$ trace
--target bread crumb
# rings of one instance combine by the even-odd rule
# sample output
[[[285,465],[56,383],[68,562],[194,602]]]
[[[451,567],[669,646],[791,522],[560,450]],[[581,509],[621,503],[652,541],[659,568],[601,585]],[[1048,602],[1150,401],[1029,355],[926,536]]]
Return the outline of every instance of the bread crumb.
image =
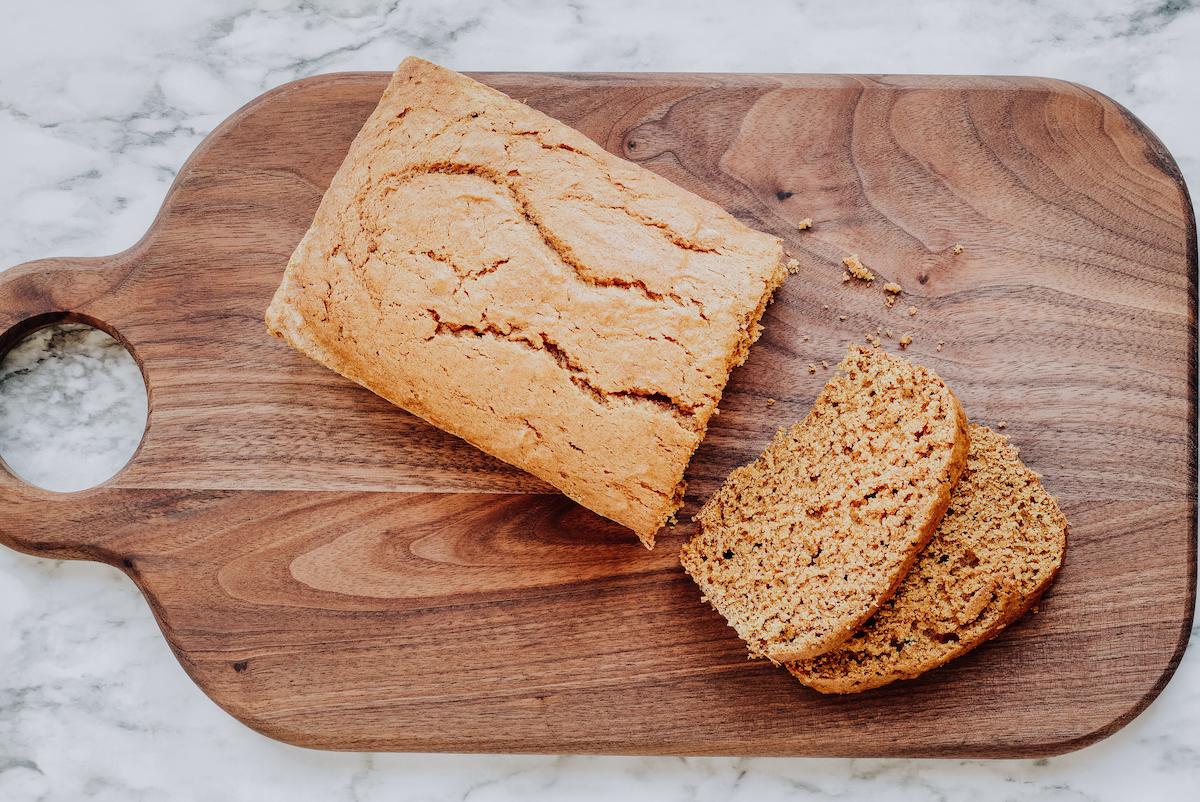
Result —
[[[795,258],[790,258],[785,262],[785,267],[789,275],[796,275],[799,271],[799,263]]]
[[[885,294],[885,304],[889,309],[894,305],[898,297],[903,291],[902,286],[895,282],[889,282],[882,287]]]
[[[918,311],[915,306],[910,306],[907,310],[908,316],[912,317],[916,315]]]
[[[876,335],[872,335],[868,334],[865,339],[873,346],[877,348],[881,346],[881,339]]]
[[[817,371],[817,366],[813,363],[808,363],[808,372],[811,374],[815,374]]]
[[[843,314],[842,314],[838,316],[838,320],[841,321],[846,321],[847,319],[847,315]]]
[[[906,333],[899,338],[898,344],[902,350],[907,348],[911,344],[913,340],[912,336]]]
[[[802,341],[805,342],[809,342],[811,338],[811,336],[806,334],[802,336]]]
[[[773,406],[776,402],[776,399],[772,398],[768,398],[765,403],[769,406]]]
[[[852,280],[852,275],[848,272],[844,272],[842,278],[842,283],[846,283]]]
[[[952,252],[956,255],[962,253],[964,249],[963,245],[957,243],[952,247]]]
[[[798,230],[804,231],[812,228],[813,222],[811,217],[806,217],[800,221],[797,225]]]
[[[944,344],[944,340],[939,340],[937,344],[936,349],[938,352],[941,352],[943,348]]]
[[[883,333],[884,336],[888,338],[893,338],[894,334],[892,330],[890,329],[885,329]]]
[[[718,408],[714,408],[712,414],[715,417],[720,415],[720,409]]]
[[[851,255],[843,258],[842,262],[847,270],[846,277],[842,280],[847,281],[852,277],[869,283],[874,281],[875,277],[874,273],[864,266],[856,253]]]
[[[996,424],[996,428],[999,429],[1005,429],[1007,426],[1007,422],[1002,420]]]
[[[829,306],[827,304],[823,304],[822,307],[823,310],[827,311],[829,310]]]
[[[826,360],[822,360],[821,363],[822,368],[828,370],[829,366],[829,364]]]

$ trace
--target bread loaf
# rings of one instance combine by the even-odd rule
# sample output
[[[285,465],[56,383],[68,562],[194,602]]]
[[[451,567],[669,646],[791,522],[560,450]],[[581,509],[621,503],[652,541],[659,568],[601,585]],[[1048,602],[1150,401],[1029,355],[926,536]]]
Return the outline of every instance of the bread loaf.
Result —
[[[682,504],[684,471],[716,409],[731,369],[745,360],[767,302],[786,274],[779,239],[749,229],[718,206],[637,165],[615,157],[575,130],[470,78],[412,57],[400,66],[332,181],[265,315],[268,329],[317,361],[481,449],[543,479],[591,510],[628,526],[650,547],[656,531]]]

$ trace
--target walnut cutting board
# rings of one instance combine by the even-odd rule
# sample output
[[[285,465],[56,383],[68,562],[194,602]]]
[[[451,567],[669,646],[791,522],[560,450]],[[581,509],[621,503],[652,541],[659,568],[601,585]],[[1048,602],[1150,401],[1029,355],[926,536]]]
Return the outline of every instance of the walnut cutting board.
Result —
[[[93,322],[120,337],[144,369],[152,409],[142,447],[125,470],[101,487],[69,495],[36,490],[0,470],[0,542],[32,554],[103,561],[121,567],[142,589],[181,665],[215,702],[258,731],[300,745],[338,749],[730,754],[1029,756],[1072,750],[1112,733],[1151,703],[1180,661],[1192,619],[1196,565],[1196,239],[1191,207],[1175,163],[1151,133],[1111,100],[1081,87],[1042,79],[803,76],[486,74],[481,79],[576,127],[607,147],[724,206],[749,225],[781,235],[801,265],[765,315],[766,333],[732,383],[689,472],[689,514],[735,466],[753,459],[778,427],[802,418],[847,344],[881,328],[915,337],[908,354],[942,374],[975,420],[1000,422],[1064,507],[1073,527],[1066,566],[1039,612],[975,653],[919,680],[848,698],[821,697],[765,663],[747,661],[744,648],[678,567],[677,551],[691,524],[665,530],[650,553],[628,532],[318,366],[266,334],[261,315],[332,174],[388,81],[381,73],[323,76],[287,85],[251,102],[210,136],[182,170],[149,234],[127,252],[102,259],[45,259],[0,274],[0,350],[37,326],[65,319]],[[854,251],[882,277],[874,288],[842,284],[840,258]],[[907,293],[889,310],[878,285],[897,280]]]

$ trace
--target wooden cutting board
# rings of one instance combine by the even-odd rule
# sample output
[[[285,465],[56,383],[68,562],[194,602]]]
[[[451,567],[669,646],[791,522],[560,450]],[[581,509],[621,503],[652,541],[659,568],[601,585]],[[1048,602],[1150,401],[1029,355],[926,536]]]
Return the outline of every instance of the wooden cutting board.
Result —
[[[1196,237],[1191,207],[1177,167],[1158,140],[1115,102],[1079,86],[1041,79],[813,76],[484,74],[479,78],[580,129],[607,148],[721,204],[749,225],[781,235],[801,265],[765,316],[766,334],[735,376],[689,473],[688,513],[736,466],[753,459],[778,427],[802,418],[847,344],[883,329],[915,338],[907,354],[940,372],[975,418],[1005,429],[1062,504],[1073,526],[1067,564],[1039,613],[966,658],[915,681],[848,698],[821,697],[746,652],[680,569],[676,553],[691,524],[665,530],[650,553],[629,533],[304,358],[265,333],[261,315],[330,178],[388,80],[383,73],[321,76],[286,85],[248,104],[208,138],[182,170],[150,232],[130,250],[109,258],[41,260],[0,274],[0,346],[52,321],[83,320],[115,333],[141,363],[152,403],[143,444],[126,469],[101,487],[68,495],[36,490],[0,470],[0,542],[33,555],[100,560],[122,568],[142,589],[183,668],[215,702],[256,730],[291,743],[331,749],[810,755],[1030,756],[1066,751],[1103,738],[1137,715],[1161,691],[1181,657],[1192,620],[1196,565]],[[840,258],[854,251],[882,277],[874,288],[843,284]],[[878,286],[898,280],[906,294],[889,310]]]

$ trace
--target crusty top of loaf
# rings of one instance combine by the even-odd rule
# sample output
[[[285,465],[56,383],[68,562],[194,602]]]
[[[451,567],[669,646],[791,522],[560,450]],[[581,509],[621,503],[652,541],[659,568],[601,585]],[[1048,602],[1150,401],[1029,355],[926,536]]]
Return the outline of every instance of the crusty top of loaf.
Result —
[[[634,529],[646,542],[681,502],[683,472],[720,398],[730,369],[744,360],[766,302],[784,276],[779,239],[749,229],[719,207],[644,169],[611,155],[582,134],[485,85],[412,57],[403,62],[336,174],[267,314],[269,328],[309,355],[429,421],[546,480],[585,505]]]
[[[827,651],[842,642],[889,597],[937,525],[964,464],[968,442],[965,418],[956,399],[936,373],[879,350],[852,346],[837,375],[823,388],[806,420],[781,432],[753,464],[737,469],[697,515],[701,531],[683,547],[682,561],[707,598],[747,643],[751,654],[778,661],[800,659]]]
[[[786,667],[804,683],[824,692],[847,693],[878,687],[898,679],[913,678],[962,654],[991,637],[1030,607],[1047,587],[1061,566],[1067,540],[1067,522],[1053,497],[1043,487],[1037,474],[1022,463],[1017,450],[1001,435],[975,423],[970,428],[970,448],[965,469],[952,494],[950,504],[934,536],[896,592],[864,626],[837,649]]]

